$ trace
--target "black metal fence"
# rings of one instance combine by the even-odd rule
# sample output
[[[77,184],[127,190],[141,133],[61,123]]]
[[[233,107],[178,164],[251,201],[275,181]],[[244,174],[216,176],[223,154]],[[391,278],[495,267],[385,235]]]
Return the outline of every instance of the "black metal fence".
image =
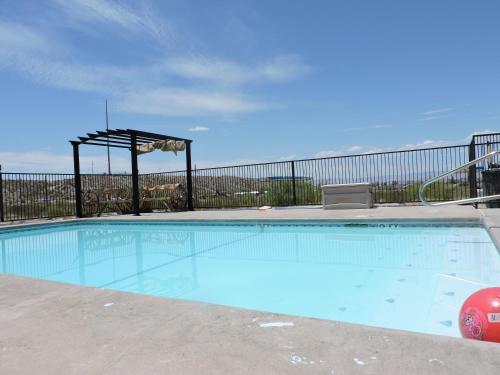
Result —
[[[278,206],[301,205],[316,205],[321,203],[321,185],[355,183],[367,182],[372,184],[375,203],[394,203],[419,202],[418,189],[421,183],[433,176],[446,172],[468,162],[469,146],[457,146],[333,157],[217,168],[200,169],[193,171],[195,207],[202,208],[237,207],[248,207],[265,205]],[[430,187],[427,196],[434,201],[458,199],[470,197],[468,172],[464,171]]]
[[[2,173],[0,170],[0,220],[4,221],[59,217],[66,216],[74,214],[74,179],[72,174],[53,174],[31,173]]]
[[[500,150],[500,133],[474,136],[470,145],[462,145],[322,158],[198,169],[193,170],[193,195],[195,208],[215,208],[304,205],[316,205],[321,203],[321,185],[365,182],[372,183],[374,203],[404,203],[419,202],[418,189],[425,180],[448,171],[490,151]],[[0,169],[0,220],[6,221],[74,215],[74,175],[65,174],[2,173]],[[108,212],[127,213],[131,212],[132,179],[130,175],[82,175],[83,211],[86,216]],[[141,211],[184,209],[186,205],[186,171],[140,174],[139,183],[141,194]],[[482,172],[499,160],[493,158],[438,182],[429,187],[426,194],[430,201],[444,201],[474,197],[482,194]]]

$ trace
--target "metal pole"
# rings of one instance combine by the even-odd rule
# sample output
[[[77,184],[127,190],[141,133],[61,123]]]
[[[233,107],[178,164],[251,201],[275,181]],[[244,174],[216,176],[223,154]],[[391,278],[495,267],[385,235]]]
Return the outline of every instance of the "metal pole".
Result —
[[[82,199],[81,176],[80,171],[79,148],[79,143],[75,142],[71,142],[73,147],[74,169],[75,196],[75,211],[77,217],[79,218],[83,217],[82,208]]]
[[[191,142],[186,142],[186,172],[187,194],[187,202],[188,210],[192,211],[194,210],[193,199],[192,176],[191,153]]]
[[[3,193],[3,185],[2,168],[0,164],[0,222],[4,222],[5,219],[4,214],[4,210]]]
[[[107,153],[108,171],[108,175],[111,175],[111,171],[110,156],[110,150],[109,139],[109,135],[107,138]],[[108,110],[107,99],[106,102],[106,131],[110,130],[109,129],[108,118]]]
[[[293,205],[297,205],[296,186],[295,166],[295,161],[291,161],[292,182],[293,196]]]
[[[135,216],[140,216],[139,188],[138,169],[137,145],[137,136],[133,131],[131,134],[131,153],[132,175],[133,202],[133,212]]]

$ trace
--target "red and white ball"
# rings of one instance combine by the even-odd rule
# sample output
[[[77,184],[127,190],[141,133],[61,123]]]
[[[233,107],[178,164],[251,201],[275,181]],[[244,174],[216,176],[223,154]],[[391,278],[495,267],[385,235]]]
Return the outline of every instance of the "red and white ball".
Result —
[[[461,309],[459,317],[459,325],[460,331],[463,337],[473,339],[500,343],[500,287],[492,287],[480,290],[471,295],[464,303]]]

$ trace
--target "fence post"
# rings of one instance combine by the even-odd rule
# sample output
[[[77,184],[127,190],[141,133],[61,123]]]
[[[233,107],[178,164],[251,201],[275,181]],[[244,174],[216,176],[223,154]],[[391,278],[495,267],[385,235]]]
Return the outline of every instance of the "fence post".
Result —
[[[477,197],[477,184],[476,165],[473,165],[469,167],[469,182],[470,198],[474,198]],[[476,159],[475,148],[475,137],[473,136],[471,141],[469,145],[469,162],[474,160]],[[475,204],[476,209],[477,208],[477,204]]]
[[[292,181],[293,200],[293,205],[297,205],[296,186],[295,166],[295,161],[291,161],[291,165]]]
[[[0,222],[4,222],[5,219],[4,214],[4,210],[3,193],[3,184],[2,169],[0,164]]]
[[[140,199],[138,171],[137,143],[137,136],[135,132],[131,134],[131,153],[132,175],[133,205],[133,212],[135,216],[140,216]]]
[[[48,185],[47,176],[44,176],[44,195],[45,202],[44,206],[46,207],[47,213],[46,211],[47,216],[49,216],[50,206],[48,195]]]
[[[74,169],[74,174],[75,196],[75,213],[77,218],[83,218],[82,203],[82,189],[80,169],[79,154],[79,144],[76,142],[71,142],[73,147]]]
[[[187,142],[186,143],[186,181],[187,187],[186,185],[187,191],[187,206],[189,211],[193,211],[194,209],[193,198],[193,192],[192,171],[191,148],[191,142],[189,141]]]

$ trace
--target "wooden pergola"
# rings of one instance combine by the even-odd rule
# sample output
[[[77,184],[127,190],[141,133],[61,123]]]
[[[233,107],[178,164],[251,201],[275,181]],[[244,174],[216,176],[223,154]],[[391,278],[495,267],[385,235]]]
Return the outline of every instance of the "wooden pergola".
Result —
[[[138,146],[155,142],[171,141],[181,141],[185,142],[186,159],[186,176],[187,204],[188,210],[193,210],[192,183],[191,150],[191,146],[192,140],[136,130],[132,129],[118,129],[114,130],[97,131],[94,133],[88,133],[83,137],[78,137],[79,141],[71,140],[73,149],[75,184],[76,216],[80,218],[83,217],[82,202],[82,192],[80,166],[79,146],[84,144],[98,146],[129,149],[131,153],[132,184],[133,196],[132,198],[134,215],[140,216],[139,174],[138,167]]]

